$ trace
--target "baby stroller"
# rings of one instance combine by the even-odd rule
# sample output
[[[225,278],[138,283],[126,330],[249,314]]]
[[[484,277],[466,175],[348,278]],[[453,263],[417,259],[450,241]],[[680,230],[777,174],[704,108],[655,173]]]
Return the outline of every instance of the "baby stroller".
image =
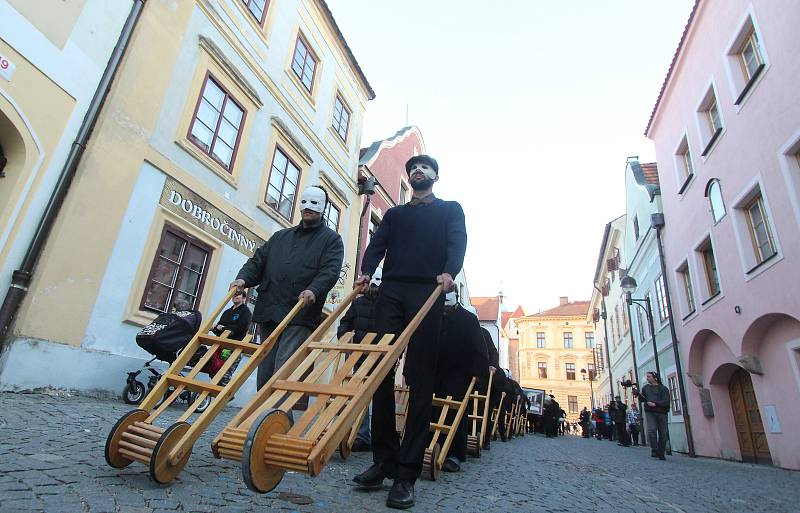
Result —
[[[172,364],[181,350],[185,347],[200,328],[202,320],[202,314],[195,310],[187,310],[161,314],[151,323],[143,328],[136,336],[136,344],[154,357],[146,362],[142,369],[128,373],[127,381],[123,393],[123,400],[128,404],[139,404],[154,387],[163,373],[151,365],[153,361],[160,360],[168,364]],[[180,398],[191,404],[196,400],[198,394],[187,390],[181,394]],[[203,413],[210,403],[211,395],[195,409],[197,413]],[[136,378],[144,371],[150,372],[146,385]],[[200,358],[192,358],[185,370],[189,369]],[[169,388],[164,397],[168,397],[173,392]]]

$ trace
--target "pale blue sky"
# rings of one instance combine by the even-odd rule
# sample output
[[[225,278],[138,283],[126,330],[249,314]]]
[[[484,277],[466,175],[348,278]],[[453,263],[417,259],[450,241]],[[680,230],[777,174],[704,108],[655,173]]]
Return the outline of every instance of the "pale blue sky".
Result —
[[[520,303],[531,313],[557,305],[559,296],[568,295],[573,300],[589,298],[604,224],[624,212],[624,169],[627,155],[640,155],[643,162],[655,159],[652,144],[642,135],[694,0],[602,0],[504,1],[406,0],[402,2],[367,0],[327,0],[331,10],[378,98],[368,103],[362,145],[390,136],[406,123],[406,103],[409,107],[409,123],[420,127],[429,153],[440,162],[440,180],[435,191],[441,198],[459,200],[465,209],[469,239],[466,268],[471,295],[494,295],[503,283],[509,307]]]

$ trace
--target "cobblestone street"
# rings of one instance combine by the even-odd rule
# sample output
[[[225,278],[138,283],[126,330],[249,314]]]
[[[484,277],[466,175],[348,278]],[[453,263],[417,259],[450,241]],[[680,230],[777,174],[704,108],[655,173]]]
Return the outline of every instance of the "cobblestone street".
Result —
[[[212,433],[216,433],[236,411],[229,407],[196,445],[184,472],[168,487],[152,482],[143,466],[135,463],[122,471],[107,467],[102,454],[106,436],[114,421],[130,408],[120,401],[106,401],[82,397],[0,393],[0,512],[36,511],[150,513],[161,512],[294,511],[339,512],[383,511],[388,486],[379,492],[357,492],[350,478],[370,463],[369,455],[357,452],[346,462],[335,456],[318,478],[289,472],[274,492],[261,496],[250,492],[243,483],[238,465],[230,461],[214,459],[209,448]],[[492,450],[466,463],[462,474],[444,475],[437,482],[418,480],[416,511],[515,512],[544,511],[741,511],[778,512],[797,511],[800,500],[800,474],[773,468],[675,455],[664,462],[651,459],[646,448],[623,449],[610,442],[568,437],[549,440],[537,435],[492,444]],[[309,504],[296,505],[287,494],[303,495]],[[180,411],[175,409],[168,416],[175,419]]]

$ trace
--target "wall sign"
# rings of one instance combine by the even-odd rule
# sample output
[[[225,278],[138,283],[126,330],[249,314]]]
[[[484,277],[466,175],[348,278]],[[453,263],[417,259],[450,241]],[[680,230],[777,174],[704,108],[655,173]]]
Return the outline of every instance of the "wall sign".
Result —
[[[256,249],[266,242],[207,201],[178,182],[171,178],[167,178],[159,202],[162,206],[206,232],[249,257],[253,255]]]
[[[781,427],[778,415],[776,405],[764,405],[764,412],[767,419],[767,424],[769,427],[771,433],[782,433]]]
[[[0,54],[0,74],[5,80],[10,81],[16,67],[14,63],[4,56],[5,55]]]

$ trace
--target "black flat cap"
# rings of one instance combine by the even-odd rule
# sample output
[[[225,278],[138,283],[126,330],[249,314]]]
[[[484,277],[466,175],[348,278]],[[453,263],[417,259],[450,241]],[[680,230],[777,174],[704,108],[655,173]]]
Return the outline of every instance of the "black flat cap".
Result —
[[[409,173],[413,165],[418,162],[424,163],[430,166],[436,172],[437,176],[439,171],[437,161],[431,157],[427,155],[417,155],[412,157],[406,162],[405,167],[407,173]]]

